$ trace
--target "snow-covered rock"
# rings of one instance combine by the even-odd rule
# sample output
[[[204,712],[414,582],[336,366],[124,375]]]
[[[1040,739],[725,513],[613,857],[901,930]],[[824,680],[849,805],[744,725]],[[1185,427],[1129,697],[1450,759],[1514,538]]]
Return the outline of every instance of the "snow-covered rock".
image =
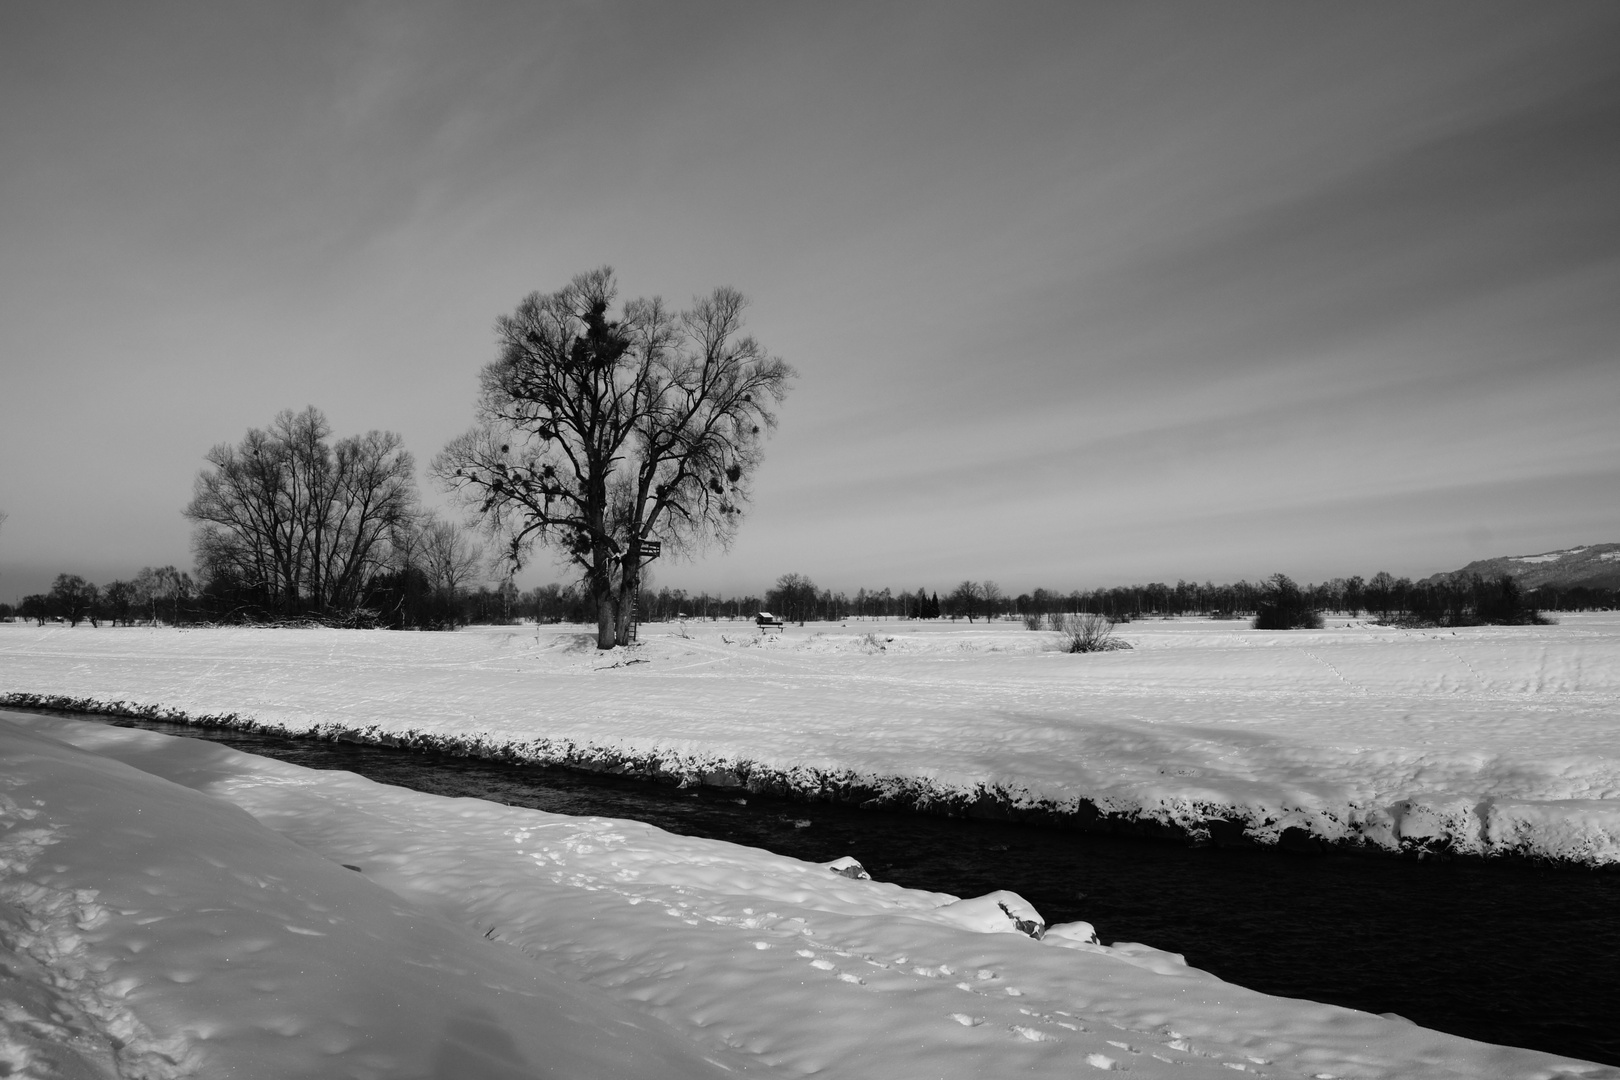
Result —
[[[856,880],[870,880],[870,875],[858,860],[851,856],[845,856],[826,864],[827,869],[841,876]]]
[[[1077,942],[1087,945],[1099,945],[1099,940],[1095,928],[1089,921],[1074,921],[1065,923],[1055,924],[1047,927],[1043,940],[1049,943]]]
[[[957,901],[943,906],[930,913],[931,917],[958,927],[980,933],[1018,933],[1038,940],[1044,935],[1046,928],[1045,920],[1028,901],[1016,893],[1006,890],[997,890],[982,896]]]

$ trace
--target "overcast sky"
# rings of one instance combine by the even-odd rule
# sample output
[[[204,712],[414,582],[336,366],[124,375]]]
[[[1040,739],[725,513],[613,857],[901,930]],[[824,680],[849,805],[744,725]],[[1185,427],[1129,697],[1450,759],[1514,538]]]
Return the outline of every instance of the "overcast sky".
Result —
[[[678,305],[725,283],[751,297],[750,330],[800,371],[734,549],[656,566],[660,584],[756,592],[789,570],[836,589],[947,587],[964,578],[996,580],[1010,592],[1162,580],[1434,573],[1478,558],[1620,539],[1620,4],[1263,4],[301,4],[9,3],[0,8],[0,504],[0,601],[42,589],[62,570],[103,582],[146,565],[191,565],[184,506],[207,449],[307,403],[325,410],[338,434],[398,430],[421,465],[471,422],[477,371],[493,357],[492,321],[524,295],[609,263],[629,296],[659,294]],[[542,561],[520,584],[561,578]]]

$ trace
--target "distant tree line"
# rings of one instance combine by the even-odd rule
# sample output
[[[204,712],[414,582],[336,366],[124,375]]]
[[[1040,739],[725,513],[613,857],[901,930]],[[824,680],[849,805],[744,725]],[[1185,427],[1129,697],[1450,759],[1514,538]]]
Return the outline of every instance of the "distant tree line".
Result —
[[[793,623],[867,619],[964,619],[1033,618],[1032,625],[1047,625],[1047,616],[1097,614],[1118,622],[1142,618],[1200,615],[1218,618],[1262,618],[1266,625],[1309,625],[1325,612],[1353,618],[1365,613],[1384,621],[1447,626],[1535,621],[1536,612],[1620,609],[1620,591],[1585,587],[1524,591],[1510,575],[1491,579],[1461,573],[1422,583],[1380,572],[1365,580],[1359,576],[1301,585],[1281,573],[1261,582],[1145,584],[1063,592],[1041,588],[1009,597],[992,581],[964,581],[948,593],[860,588],[854,594],[818,588],[805,574],[785,573],[761,600],[751,596],[733,598],[668,588],[640,594],[640,618],[651,622],[682,617],[705,619],[746,617],[763,608]]]
[[[1607,588],[1587,586],[1562,587],[1558,586],[1541,586],[1526,592],[1526,600],[1540,610],[1554,611],[1620,610],[1620,588]]]
[[[1266,624],[1308,625],[1310,614],[1371,615],[1383,621],[1433,625],[1531,621],[1538,611],[1620,610],[1620,590],[1585,587],[1521,590],[1514,579],[1457,575],[1434,582],[1417,582],[1380,573],[1365,581],[1356,577],[1300,586],[1281,574],[1261,583],[1153,583],[1065,593],[1040,588],[1012,597],[1003,596],[993,582],[963,583],[948,593],[859,588],[854,594],[817,588],[806,575],[786,574],[763,596],[731,596],[666,587],[639,591],[634,614],[641,621],[745,619],[767,609],[794,623],[873,619],[1022,619],[1043,627],[1051,616],[1097,614],[1115,621],[1184,615],[1253,619],[1268,611]],[[460,530],[432,519],[366,584],[361,615],[333,621],[398,628],[449,628],[471,624],[590,623],[596,620],[594,601],[579,584],[549,584],[523,591],[510,582],[472,585],[481,552]],[[0,603],[0,617],[118,625],[262,621],[272,616],[223,584],[169,567],[143,569],[129,581],[117,580],[99,588],[77,575],[60,574],[48,593],[24,597],[18,607]]]
[[[0,619],[21,618],[39,623],[59,622],[73,626],[177,626],[282,621],[243,607],[239,596],[213,592],[184,571],[165,567],[143,569],[130,580],[116,580],[100,587],[77,574],[60,574],[47,592],[23,597],[18,605],[0,604]],[[576,590],[550,586],[523,593],[510,583],[451,589],[436,588],[424,572],[414,567],[404,574],[386,573],[371,581],[362,599],[374,605],[329,621],[334,625],[365,625],[396,628],[446,629],[473,624],[507,624],[538,617],[542,621],[583,621],[584,609]],[[560,594],[561,603],[544,603],[544,597]]]
[[[197,589],[189,573],[168,566],[160,568],[144,568],[130,580],[115,580],[101,588],[77,574],[60,573],[47,593],[24,596],[14,612],[9,605],[0,605],[0,617],[18,616],[36,621],[40,625],[57,620],[76,626],[82,622],[133,625],[137,622],[179,624],[199,621],[200,615],[196,605]]]

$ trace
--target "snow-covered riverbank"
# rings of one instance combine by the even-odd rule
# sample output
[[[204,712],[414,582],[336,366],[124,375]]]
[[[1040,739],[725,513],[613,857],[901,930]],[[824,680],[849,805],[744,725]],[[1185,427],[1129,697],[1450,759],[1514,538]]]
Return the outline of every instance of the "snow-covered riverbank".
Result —
[[[842,1077],[1066,1076],[1122,1068],[1143,1076],[1620,1078],[1620,1070],[1466,1040],[1339,1007],[1274,998],[1229,985],[1144,946],[1102,947],[1055,935],[1033,941],[1000,908],[1021,909],[1013,895],[976,902],[843,877],[826,868],[716,841],[679,837],[630,821],[569,817],[382,786],[347,773],[318,772],[201,742],[64,718],[0,713],[0,950],[10,975],[0,1018],[0,1057],[16,1076],[69,1077],[597,1077],[821,1074]]]
[[[1620,863],[1620,615],[1569,615],[1557,626],[1414,631],[1345,623],[1317,632],[1257,632],[1240,623],[1197,620],[1134,623],[1120,628],[1132,651],[1075,656],[1054,652],[1055,638],[1010,625],[871,624],[794,628],[768,639],[741,623],[649,627],[639,647],[598,654],[581,628],[484,628],[452,634],[250,629],[99,629],[0,625],[0,700],[207,718],[280,731],[417,745],[820,798],[870,800],[985,815],[1061,817],[1228,842],[1359,844],[1392,851],[1444,847],[1471,854],[1515,853],[1588,864]]]

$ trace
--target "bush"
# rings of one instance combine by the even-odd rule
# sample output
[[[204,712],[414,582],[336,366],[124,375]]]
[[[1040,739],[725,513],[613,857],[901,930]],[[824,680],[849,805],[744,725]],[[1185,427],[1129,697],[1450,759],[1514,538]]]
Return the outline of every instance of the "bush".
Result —
[[[1026,611],[1020,616],[1027,630],[1036,631],[1041,630],[1042,620],[1042,615],[1038,612],[1032,612]]]
[[[1309,599],[1294,581],[1281,573],[1275,575],[1266,583],[1264,595],[1258,605],[1253,627],[1257,629],[1279,630],[1296,629],[1320,629],[1324,625],[1321,616],[1314,608]]]
[[[1063,634],[1065,651],[1071,653],[1084,653],[1121,650],[1132,648],[1127,642],[1113,638],[1114,622],[1108,617],[1092,613],[1055,614],[1050,617],[1052,628]]]

